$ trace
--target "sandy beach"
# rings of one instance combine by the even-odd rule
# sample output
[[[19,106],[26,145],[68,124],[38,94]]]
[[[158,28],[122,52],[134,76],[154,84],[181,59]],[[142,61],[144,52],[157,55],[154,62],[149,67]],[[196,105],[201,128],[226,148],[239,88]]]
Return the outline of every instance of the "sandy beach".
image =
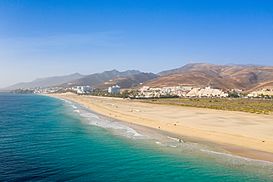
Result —
[[[122,121],[147,127],[174,134],[182,137],[187,137],[197,141],[210,142],[215,144],[228,152],[241,156],[260,160],[264,160],[273,162],[273,115],[263,115],[229,111],[224,111],[176,106],[168,106],[138,102],[137,100],[130,100],[117,98],[88,96],[81,96],[70,93],[63,94],[51,94],[51,96],[72,101],[83,105],[87,107],[91,110],[100,114]]]

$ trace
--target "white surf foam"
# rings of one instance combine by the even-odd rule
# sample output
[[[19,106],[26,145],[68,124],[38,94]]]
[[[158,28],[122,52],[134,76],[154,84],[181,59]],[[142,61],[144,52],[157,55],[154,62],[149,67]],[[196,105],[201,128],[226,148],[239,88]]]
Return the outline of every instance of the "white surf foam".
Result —
[[[60,98],[60,100],[61,100],[69,104],[72,104],[72,102],[68,100]]]
[[[109,129],[118,130],[119,132],[119,134],[129,137],[134,138],[143,138],[144,136],[132,128],[128,126],[127,125],[117,121],[112,121],[109,119],[103,118],[93,113],[87,108],[86,107],[76,103],[72,102],[68,100],[62,99],[62,100],[68,104],[75,110],[72,111],[79,114],[79,115],[87,120],[88,124],[93,125],[100,127]]]
[[[162,143],[158,141],[154,142],[159,145],[162,145]]]
[[[73,109],[77,109],[78,107],[72,104],[71,106]]]
[[[75,109],[74,112],[76,111],[82,117],[88,122],[88,124],[97,126],[103,128],[112,129],[118,131],[119,134],[122,135],[127,136],[125,137],[139,138],[143,137],[143,135],[137,132],[137,131],[130,127],[120,122],[116,121],[112,121],[109,119],[100,117],[97,115],[91,112],[87,109],[83,107],[79,106],[76,108],[78,108],[77,111]]]
[[[175,141],[180,143],[184,143],[185,142],[181,139],[168,136],[167,137],[167,138]]]
[[[242,160],[248,162],[256,162],[264,164],[273,165],[273,162],[261,160],[253,159],[245,157],[234,155],[227,153],[219,152],[206,149],[200,149],[200,151],[213,154],[216,155],[224,156],[229,158]]]

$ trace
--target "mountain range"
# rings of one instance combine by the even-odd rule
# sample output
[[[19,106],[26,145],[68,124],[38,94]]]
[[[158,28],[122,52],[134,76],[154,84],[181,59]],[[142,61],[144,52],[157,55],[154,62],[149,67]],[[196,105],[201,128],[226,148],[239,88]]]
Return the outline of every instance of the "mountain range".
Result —
[[[76,73],[72,74],[63,76],[57,76],[44,78],[40,78],[30,82],[24,82],[15,84],[3,89],[3,90],[7,90],[24,89],[29,88],[46,87],[52,87],[58,85],[64,84],[73,80],[76,80],[84,77],[85,76],[78,73]]]
[[[106,88],[113,85],[119,85],[123,88],[129,88],[134,87],[142,83],[155,78],[157,77],[157,75],[152,73],[146,73],[135,70],[130,70],[122,72],[120,72],[116,70],[110,70],[112,71],[107,71],[100,73],[91,74],[76,80],[74,80],[68,83],[62,84],[61,86],[65,87],[69,87],[79,85],[88,85],[97,88]]]
[[[220,65],[201,63],[196,63],[194,64],[188,64],[180,68],[164,71],[159,73],[160,76],[156,79],[149,81],[145,84],[150,86],[157,87],[169,86],[180,85],[186,85],[202,87],[209,86],[226,90],[229,89],[241,89],[246,91],[268,86],[273,86],[273,66],[242,65]]]
[[[185,85],[200,87],[209,86],[226,90],[229,89],[240,89],[248,91],[266,87],[273,87],[273,66],[241,65],[221,65],[202,63],[196,63],[194,64],[188,64],[176,69],[163,71],[157,74],[151,73],[146,73],[135,70],[130,70],[121,72],[116,70],[107,71],[88,75],[82,75],[78,73],[64,76],[53,77],[38,79],[31,82],[19,83],[6,88],[6,90],[12,90],[20,88],[50,87],[55,86],[69,87],[79,85],[88,85],[97,88],[103,89],[116,84],[121,86],[121,88],[135,88],[144,85],[154,87]]]

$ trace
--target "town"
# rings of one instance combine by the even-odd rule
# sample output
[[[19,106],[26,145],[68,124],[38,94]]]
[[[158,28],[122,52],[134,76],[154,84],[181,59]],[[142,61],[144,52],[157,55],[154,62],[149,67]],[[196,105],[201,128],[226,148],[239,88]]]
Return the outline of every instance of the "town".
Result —
[[[224,98],[228,97],[253,98],[273,98],[273,88],[266,88],[246,93],[239,89],[235,89],[224,91],[217,88],[213,88],[209,86],[203,88],[191,86],[184,86],[162,87],[155,87],[143,86],[137,89],[123,89],[118,85],[114,85],[105,89],[101,89],[93,88],[89,86],[74,86],[69,88],[57,87],[42,88],[28,89],[19,89],[14,92],[21,93],[27,93],[44,94],[59,93],[72,92],[79,95],[87,95],[110,96],[127,98],[136,99],[163,98],[172,98],[176,97],[193,98]]]

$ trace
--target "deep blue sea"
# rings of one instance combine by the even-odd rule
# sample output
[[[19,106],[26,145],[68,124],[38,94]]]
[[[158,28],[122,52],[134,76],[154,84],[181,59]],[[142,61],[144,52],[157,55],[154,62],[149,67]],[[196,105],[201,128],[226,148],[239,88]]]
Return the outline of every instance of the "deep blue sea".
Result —
[[[127,182],[134,181],[142,182],[149,181],[206,181],[210,182],[217,181],[273,181],[273,167],[272,163],[251,160],[224,154],[201,144],[191,142],[181,143],[175,138],[137,127],[133,127],[95,114],[80,106],[70,102],[44,96],[32,95],[0,94],[0,181],[119,181]]]

